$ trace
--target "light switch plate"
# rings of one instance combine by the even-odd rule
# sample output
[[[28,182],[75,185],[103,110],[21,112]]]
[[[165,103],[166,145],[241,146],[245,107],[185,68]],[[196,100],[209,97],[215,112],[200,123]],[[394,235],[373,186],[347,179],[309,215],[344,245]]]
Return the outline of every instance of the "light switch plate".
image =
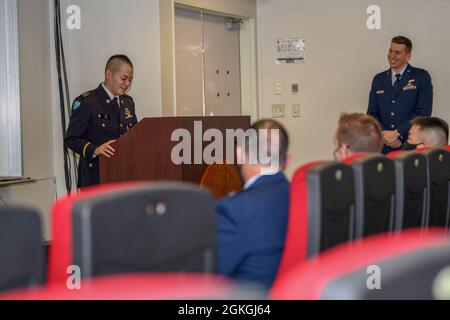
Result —
[[[274,89],[275,95],[282,95],[283,93],[283,87],[281,81],[275,81],[275,84]]]
[[[285,118],[285,105],[283,104],[273,104],[272,107],[272,117],[275,118]]]
[[[300,104],[296,103],[297,104],[292,104],[292,117],[295,118],[300,118]]]

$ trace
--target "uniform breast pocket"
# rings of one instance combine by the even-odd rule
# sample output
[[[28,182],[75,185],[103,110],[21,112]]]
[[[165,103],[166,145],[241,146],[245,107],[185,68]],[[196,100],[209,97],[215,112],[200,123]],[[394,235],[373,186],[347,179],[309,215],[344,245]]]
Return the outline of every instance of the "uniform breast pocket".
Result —
[[[410,100],[415,100],[418,94],[418,90],[415,88],[407,88],[405,87],[400,94],[403,99]]]
[[[418,90],[417,83],[413,81],[411,81],[402,87],[403,94],[404,93],[409,93],[416,94]]]
[[[390,102],[389,97],[390,96],[384,93],[380,94],[377,94],[377,101],[379,105],[383,105]]]

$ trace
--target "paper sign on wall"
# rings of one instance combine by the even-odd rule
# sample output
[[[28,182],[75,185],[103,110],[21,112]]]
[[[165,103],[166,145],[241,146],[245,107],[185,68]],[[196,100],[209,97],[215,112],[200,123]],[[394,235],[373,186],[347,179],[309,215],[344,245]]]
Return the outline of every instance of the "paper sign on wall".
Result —
[[[276,54],[276,64],[297,64],[305,61],[305,40],[296,38],[286,38],[284,39],[276,39],[276,46],[277,47]]]

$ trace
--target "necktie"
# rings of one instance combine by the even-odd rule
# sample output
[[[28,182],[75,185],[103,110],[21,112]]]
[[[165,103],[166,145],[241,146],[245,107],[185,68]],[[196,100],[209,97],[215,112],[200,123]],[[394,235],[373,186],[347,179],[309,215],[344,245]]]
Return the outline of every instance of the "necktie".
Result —
[[[112,101],[113,104],[118,108],[119,108],[118,97],[114,97]]]
[[[393,87],[396,92],[398,90],[400,86],[400,82],[401,74],[397,74],[395,75],[396,79],[394,83],[394,86]]]
[[[112,101],[112,103],[115,108],[115,111],[114,109],[117,119],[120,119],[120,107],[118,102],[118,98],[117,97],[113,97],[115,98]]]

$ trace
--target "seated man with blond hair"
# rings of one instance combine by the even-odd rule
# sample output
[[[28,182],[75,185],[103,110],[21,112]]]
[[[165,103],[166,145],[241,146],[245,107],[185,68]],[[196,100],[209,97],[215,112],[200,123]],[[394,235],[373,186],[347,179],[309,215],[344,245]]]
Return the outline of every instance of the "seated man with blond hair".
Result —
[[[336,160],[340,161],[357,153],[381,153],[383,145],[383,135],[379,122],[372,116],[361,113],[343,113],[340,117],[335,135],[333,141],[335,147],[334,156]]]

